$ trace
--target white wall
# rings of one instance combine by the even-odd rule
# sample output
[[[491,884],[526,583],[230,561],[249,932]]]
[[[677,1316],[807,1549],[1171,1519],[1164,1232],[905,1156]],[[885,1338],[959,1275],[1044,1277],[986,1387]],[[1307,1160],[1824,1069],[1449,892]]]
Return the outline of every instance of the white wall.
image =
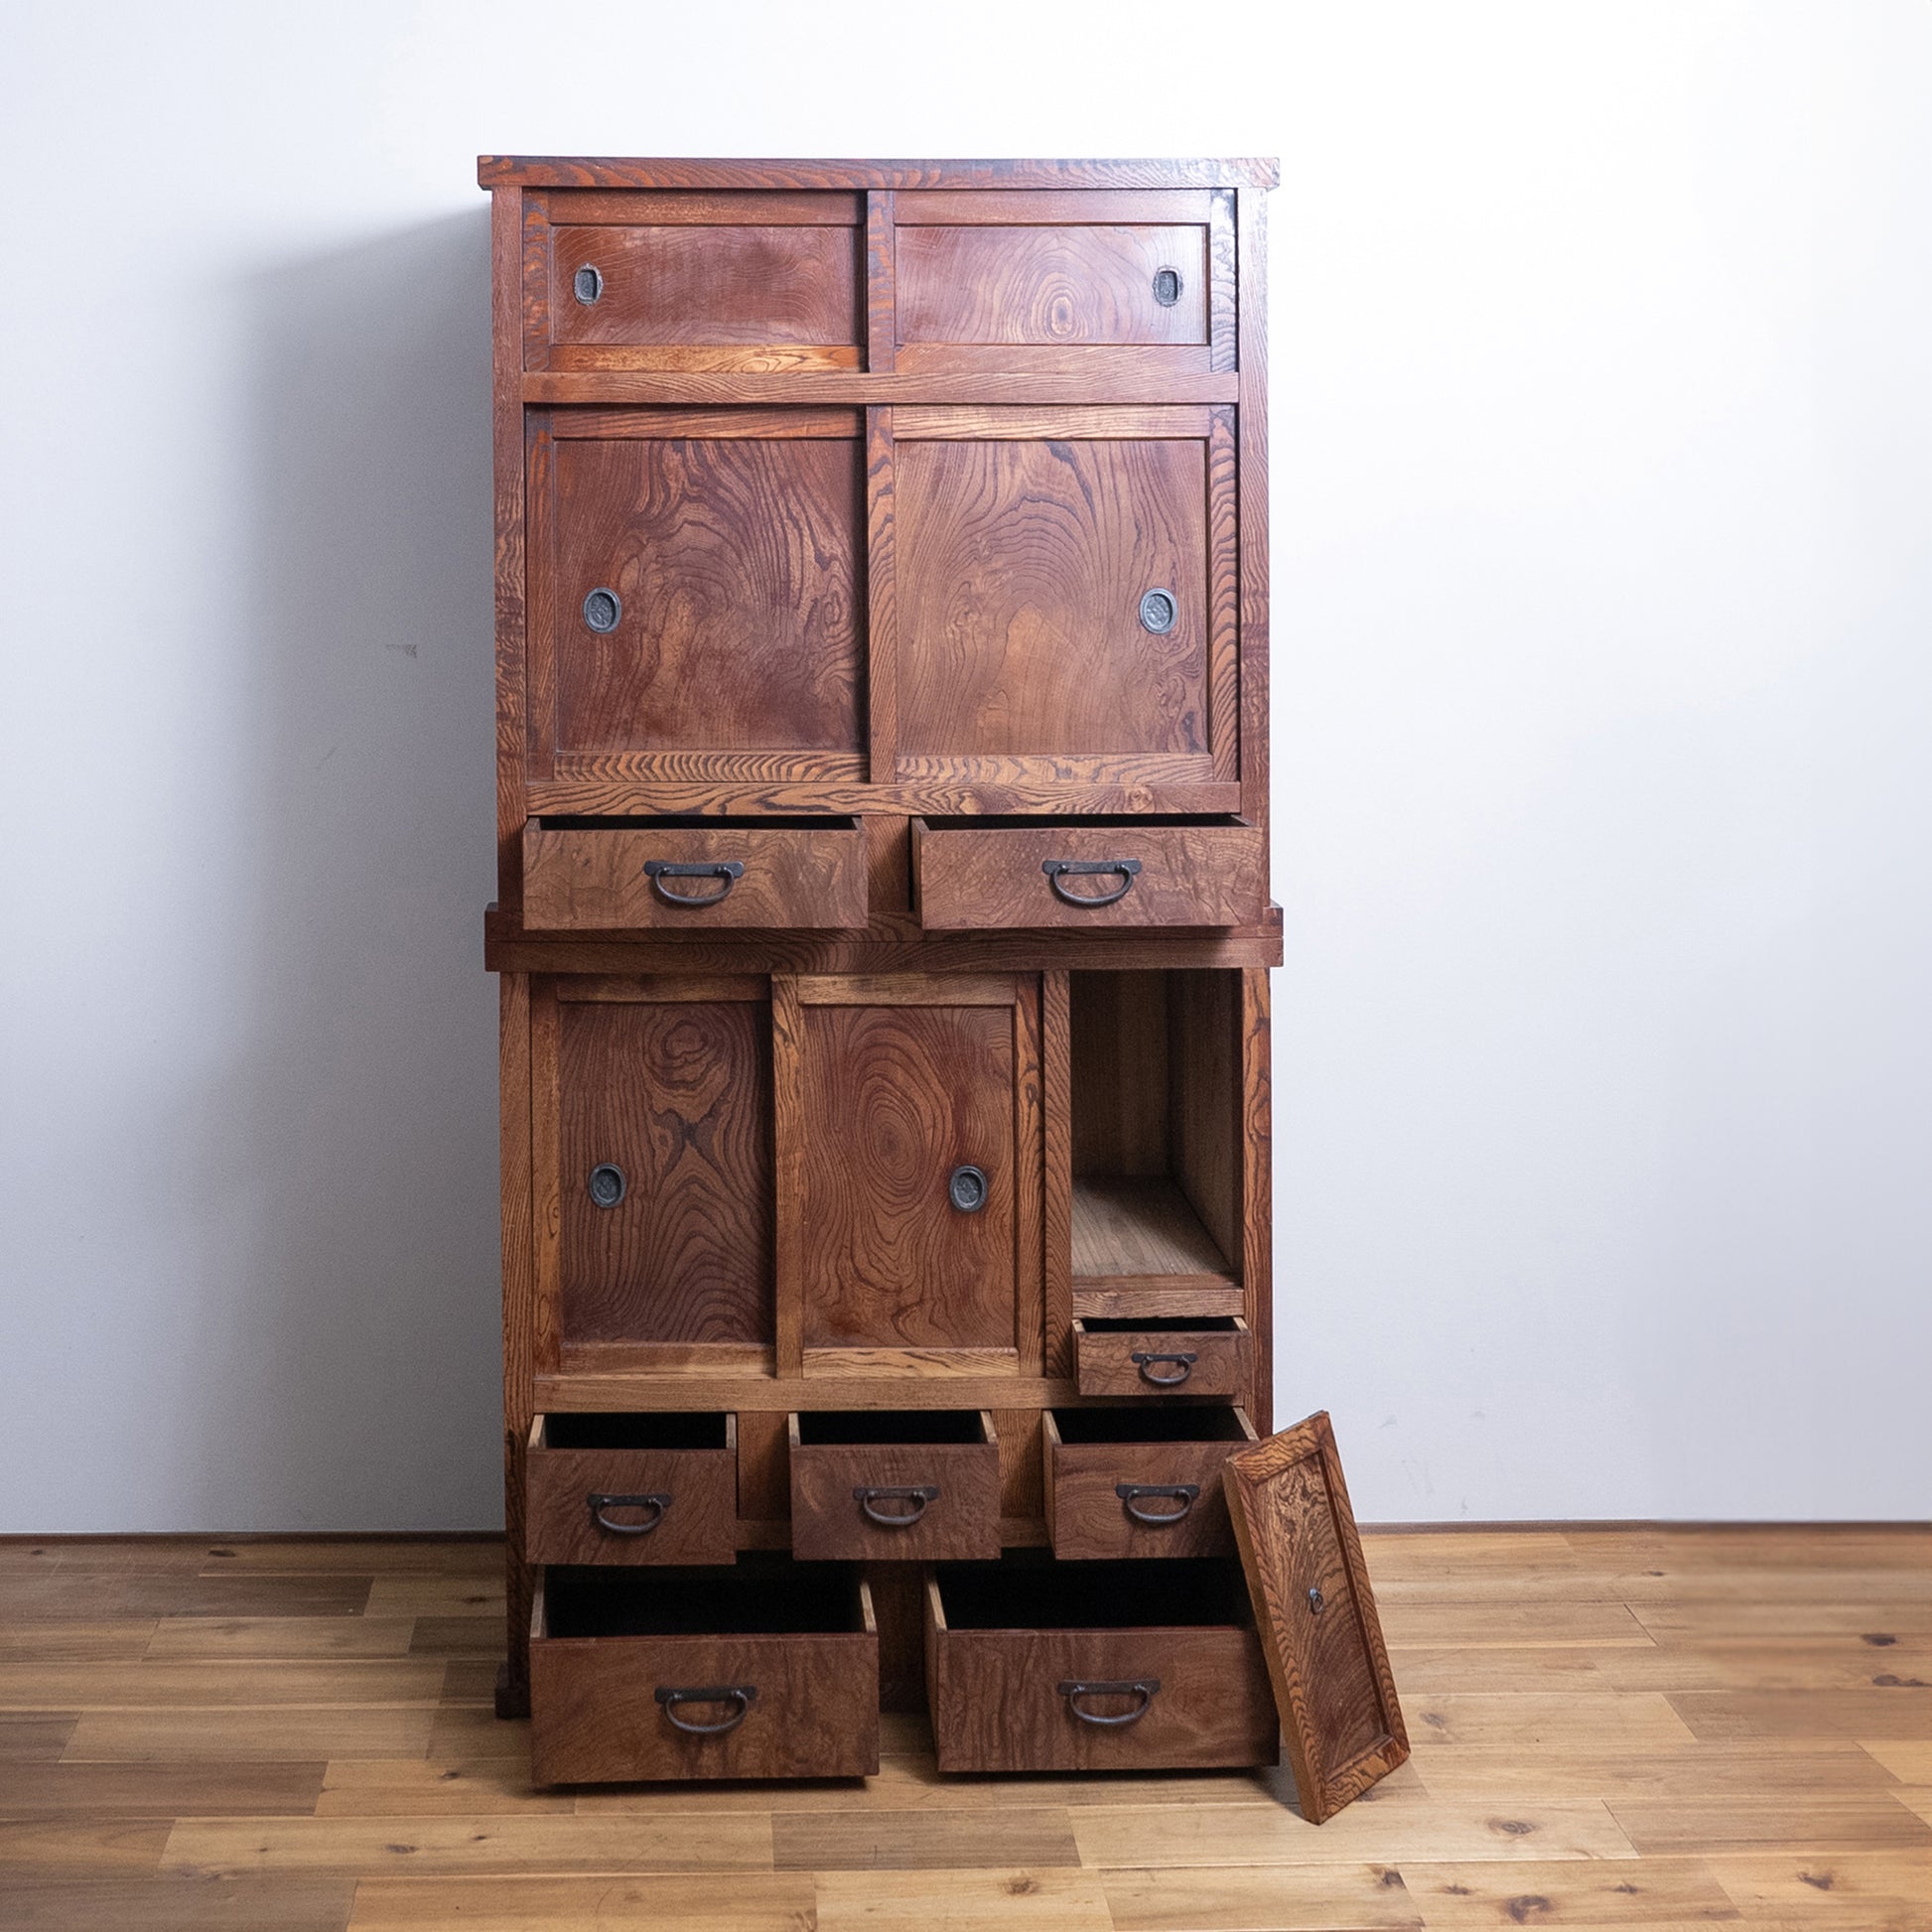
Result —
[[[752,0],[727,9],[587,0],[550,16],[494,0],[282,7],[12,2],[0,46],[10,297],[1,316],[7,860],[4,876],[0,1530],[434,1527],[496,1522],[493,985],[480,969],[491,803],[485,220],[478,151],[899,155],[1275,153],[1277,888],[1288,908],[1288,965],[1276,981],[1282,1406],[1332,1408],[1364,1517],[1932,1515],[1928,827],[1931,823],[1932,14],[1914,0],[1250,4],[1198,12],[1114,0],[836,16]]]

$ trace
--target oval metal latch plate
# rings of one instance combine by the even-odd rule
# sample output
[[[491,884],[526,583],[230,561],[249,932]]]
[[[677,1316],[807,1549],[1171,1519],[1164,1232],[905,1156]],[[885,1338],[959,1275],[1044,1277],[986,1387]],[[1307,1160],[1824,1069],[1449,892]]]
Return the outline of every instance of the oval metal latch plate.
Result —
[[[954,1170],[949,1178],[948,1191],[952,1206],[959,1211],[969,1213],[980,1211],[986,1204],[989,1191],[988,1179],[983,1171],[972,1165],[962,1165]]]
[[[1146,630],[1154,634],[1165,634],[1173,628],[1177,619],[1177,601],[1171,591],[1157,588],[1147,591],[1140,602],[1139,621]]]
[[[601,1208],[614,1208],[622,1201],[627,1190],[627,1181],[621,1170],[614,1164],[602,1164],[592,1170],[587,1184],[589,1195],[594,1204]]]
[[[609,588],[599,587],[591,591],[584,600],[583,615],[585,622],[592,631],[602,634],[614,631],[621,621],[622,613],[621,601],[618,594]]]
[[[604,279],[599,269],[595,265],[585,264],[576,270],[573,279],[573,291],[576,299],[581,305],[590,306],[600,300],[604,287]]]
[[[1181,294],[1182,280],[1178,271],[1171,267],[1163,267],[1153,276],[1152,287],[1155,300],[1161,307],[1172,307],[1176,305]]]

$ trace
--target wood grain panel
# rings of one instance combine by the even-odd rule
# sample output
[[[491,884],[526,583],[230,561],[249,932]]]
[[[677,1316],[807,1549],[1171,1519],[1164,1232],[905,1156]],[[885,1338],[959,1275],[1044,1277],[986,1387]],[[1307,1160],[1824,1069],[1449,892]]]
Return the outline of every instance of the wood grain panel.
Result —
[[[860,473],[859,443],[815,438],[771,441],[691,438],[564,441],[555,450],[554,557],[542,559],[550,580],[547,604],[556,650],[556,749],[575,753],[803,750],[858,752],[860,660],[856,590]],[[615,629],[600,635],[584,621],[584,599],[598,587],[616,592],[623,613]]]
[[[979,1427],[973,1440],[920,1440],[957,1432],[902,1427],[903,1440],[895,1440],[888,1418],[864,1418],[876,1426],[855,1432],[869,1440],[845,1441],[836,1416],[814,1429],[814,1417],[795,1414],[788,1419],[792,1549],[797,1558],[812,1561],[947,1561],[998,1557],[1000,1546],[1001,1488],[999,1439],[989,1415],[966,1412]],[[916,1503],[876,1499],[870,1516],[855,1491],[883,1487],[917,1487],[936,1492]]]
[[[954,346],[900,345],[892,374],[834,368],[812,373],[808,400],[878,406],[911,403],[938,405],[1092,405],[1098,393],[1111,402],[1169,405],[1240,402],[1243,379],[1232,372],[1202,370],[1203,349],[1178,345],[1106,349],[1014,345],[998,350],[999,367],[960,368],[960,357],[978,352]],[[781,371],[742,369],[728,371],[616,369],[596,372],[550,371],[532,367],[523,374],[520,389],[525,405],[665,405],[682,407],[778,406],[798,400],[798,377]]]
[[[759,193],[686,189],[661,192],[556,188],[534,191],[530,198],[553,225],[613,224],[623,226],[655,226],[668,224],[768,226],[794,224],[853,227],[864,217],[861,197],[852,193],[802,194],[778,192]]]
[[[1232,1556],[1235,1546],[1221,1480],[1222,1465],[1235,1450],[1256,1440],[1243,1412],[1200,1408],[1121,1418],[1115,1412],[1070,1410],[1058,1421],[1051,1410],[1041,1419],[1045,1450],[1046,1518],[1054,1555],[1062,1561]],[[1193,1485],[1194,1496],[1120,1496],[1121,1485],[1158,1488]]]
[[[561,1290],[564,1334],[574,1342],[762,1343],[772,1335],[772,1177],[769,1049],[763,1009],[740,1002],[567,1005],[561,1013]],[[628,1184],[622,1201],[608,1209],[593,1202],[585,1180],[604,1162],[621,1168]]]
[[[1279,162],[1272,158],[935,160],[627,158],[484,155],[478,158],[478,182],[485,188],[700,189],[705,191],[1016,190],[1207,188],[1243,184],[1272,189],[1280,179]]]
[[[903,755],[986,756],[1206,754],[1209,750],[1205,446],[1191,441],[914,443],[897,447],[898,750]],[[1177,611],[1171,630],[1153,635],[1139,621],[1142,596],[1157,587],[1173,593]]]
[[[1244,1399],[1251,1379],[1252,1339],[1242,1317],[1106,1317],[1076,1316],[1073,1331],[1077,1379],[1082,1395],[1144,1397],[1178,1394]],[[1136,1355],[1159,1357],[1184,1356],[1192,1359],[1136,1361]]]
[[[718,1447],[690,1447],[672,1418],[618,1418],[594,1434],[606,1438],[593,1446],[580,1445],[567,1417],[558,1421],[554,1443],[545,1417],[533,1424],[526,1465],[528,1553],[532,1563],[588,1565],[686,1564],[729,1563],[736,1554],[738,1449],[731,1418],[704,1419],[716,1429]],[[662,1499],[649,1507],[593,1503],[593,1497],[651,1495]],[[691,1430],[693,1444],[711,1430]]]
[[[902,343],[1006,344],[1192,344],[1206,341],[1206,238],[1203,226],[995,225],[955,226],[907,225],[897,236],[898,339]],[[1176,300],[1165,306],[1156,298],[1156,278],[1166,271],[1178,278]]]

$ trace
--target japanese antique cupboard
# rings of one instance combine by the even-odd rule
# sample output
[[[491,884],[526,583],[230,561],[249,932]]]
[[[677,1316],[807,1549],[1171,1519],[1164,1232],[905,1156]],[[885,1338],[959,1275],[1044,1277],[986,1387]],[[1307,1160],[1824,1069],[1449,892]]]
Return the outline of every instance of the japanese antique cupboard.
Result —
[[[500,976],[509,1656],[499,1707],[530,1714],[538,1780],[859,1775],[877,1769],[879,1709],[928,1706],[942,1772],[1272,1763],[1284,1724],[1305,1809],[1325,1817],[1407,1752],[1326,1418],[1271,1440],[1269,973],[1283,946],[1268,882],[1264,203],[1272,162],[763,163],[483,159],[493,207],[499,899],[486,920],[487,965]]]

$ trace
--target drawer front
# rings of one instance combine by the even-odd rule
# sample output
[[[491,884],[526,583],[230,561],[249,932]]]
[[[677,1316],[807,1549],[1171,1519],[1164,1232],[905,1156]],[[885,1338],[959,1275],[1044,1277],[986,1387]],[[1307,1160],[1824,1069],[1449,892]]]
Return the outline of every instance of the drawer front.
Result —
[[[1208,339],[1206,199],[1202,196],[1202,224],[899,225],[896,241],[898,339],[901,344],[1004,345],[1205,345]]]
[[[997,1558],[1000,1553],[1000,1482],[997,1444],[989,1418],[983,1419],[986,1441],[974,1444],[799,1444],[797,1416],[791,1417],[791,1537],[794,1556],[808,1560],[902,1560],[947,1561]]]
[[[538,1418],[525,1465],[527,1560],[546,1565],[720,1564],[733,1562],[736,1552],[736,1445],[713,1449],[555,1449],[545,1445],[545,1418]]]
[[[1078,1389],[1082,1395],[1127,1396],[1185,1395],[1239,1397],[1247,1395],[1252,1361],[1252,1337],[1244,1321],[1234,1316],[1227,1327],[1168,1328],[1102,1325],[1095,1321],[1076,1318],[1073,1324]]]
[[[530,1648],[532,1776],[538,1784],[640,1780],[865,1776],[879,1771],[877,1629],[761,1635],[719,1635],[552,1637],[544,1630],[543,1592],[539,1590]],[[736,1692],[740,1696],[691,1697],[692,1692]]]
[[[1265,905],[1262,832],[1241,821],[1189,825],[1042,823],[1021,827],[957,828],[913,821],[913,867],[919,917],[925,929],[1221,927],[1259,921]]]
[[[528,929],[563,930],[741,928],[863,928],[868,921],[864,832],[849,819],[811,828],[645,826],[555,827],[532,818],[524,831],[524,924]]]
[[[1136,1768],[1206,1768],[1273,1763],[1278,1757],[1278,1724],[1259,1642],[1252,1631],[1231,1626],[1083,1630],[948,1630],[932,1628],[928,1609],[928,1690],[938,1768],[943,1772],[1085,1771]],[[1082,1691],[1072,1687],[1096,1685],[1150,1688]],[[1095,1722],[1126,1717],[1145,1706],[1129,1723]]]
[[[1236,1550],[1221,1478],[1222,1463],[1244,1445],[1233,1441],[1061,1444],[1047,1433],[1046,1509],[1050,1542],[1056,1557],[1065,1560],[1230,1556]]]

